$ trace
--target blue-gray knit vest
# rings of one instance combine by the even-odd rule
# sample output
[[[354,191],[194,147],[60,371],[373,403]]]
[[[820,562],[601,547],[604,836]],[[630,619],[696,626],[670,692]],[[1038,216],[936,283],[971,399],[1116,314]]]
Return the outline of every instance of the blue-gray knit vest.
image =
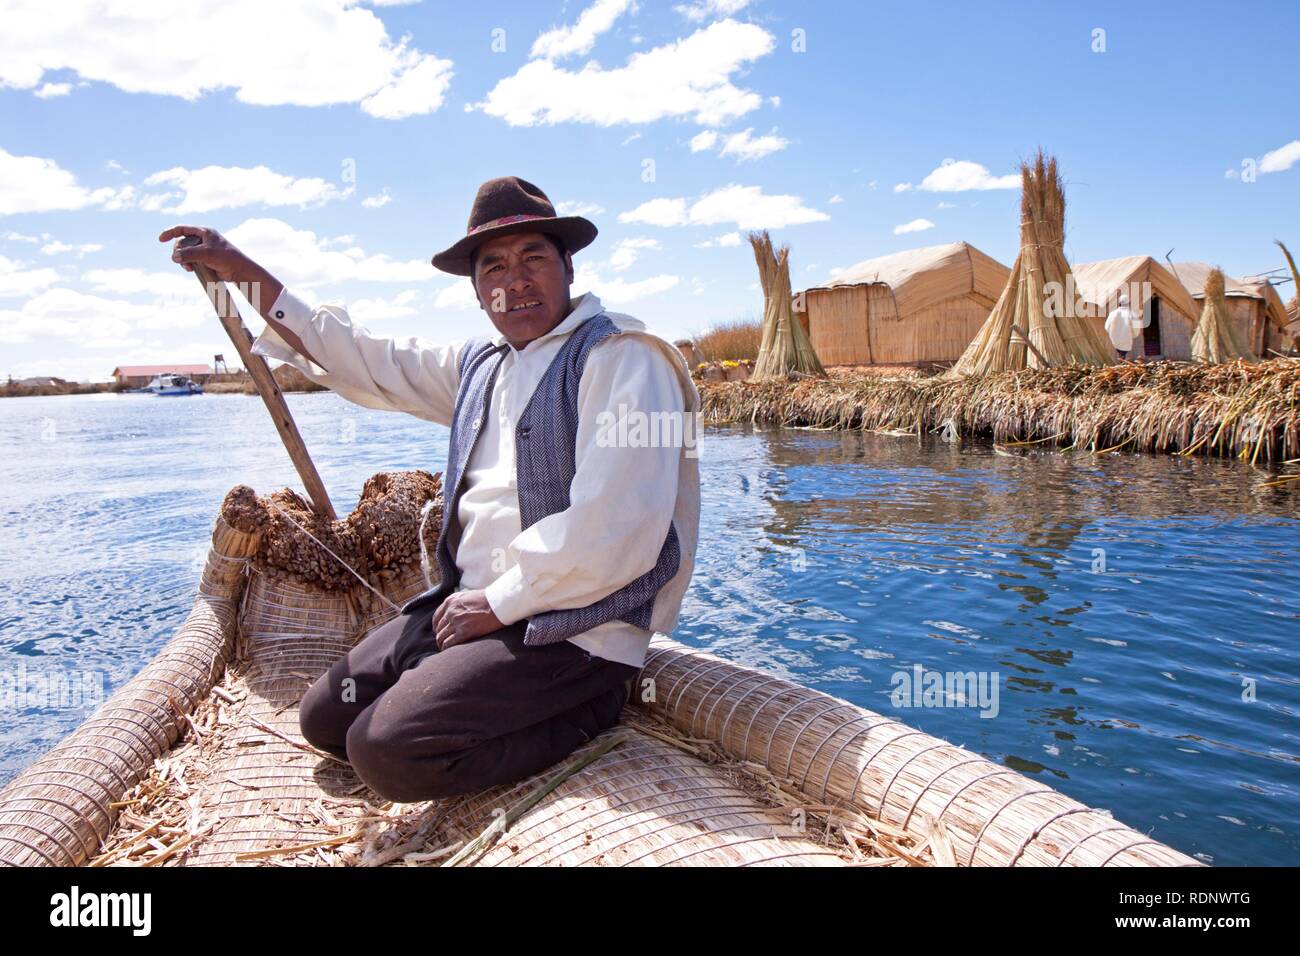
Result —
[[[572,332],[541,378],[515,428],[517,485],[522,529],[570,506],[570,485],[575,475],[579,383],[590,350],[608,335],[622,334],[603,312],[585,321]],[[484,338],[468,341],[459,361],[460,380],[449,441],[448,463],[443,476],[443,520],[436,554],[441,576],[439,586],[415,598],[403,608],[404,612],[425,601],[442,601],[459,583],[459,572],[450,549],[449,531],[462,489],[462,479],[476,441],[487,422],[493,385],[508,343],[499,347]],[[678,571],[681,551],[675,527],[671,521],[657,560],[651,570],[593,604],[581,608],[544,611],[529,618],[523,643],[533,646],[558,642],[615,619],[649,630],[655,595]]]

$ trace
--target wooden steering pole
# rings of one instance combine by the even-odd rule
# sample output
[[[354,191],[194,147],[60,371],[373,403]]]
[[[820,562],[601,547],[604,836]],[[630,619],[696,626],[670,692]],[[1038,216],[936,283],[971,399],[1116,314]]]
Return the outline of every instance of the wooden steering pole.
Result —
[[[304,485],[316,513],[333,520],[338,519],[323,482],[311,458],[283,395],[264,358],[252,351],[253,337],[244,324],[230,289],[203,264],[191,263],[198,278],[268,410],[284,445]],[[179,245],[183,247],[200,244],[202,240],[197,235],[181,238]]]

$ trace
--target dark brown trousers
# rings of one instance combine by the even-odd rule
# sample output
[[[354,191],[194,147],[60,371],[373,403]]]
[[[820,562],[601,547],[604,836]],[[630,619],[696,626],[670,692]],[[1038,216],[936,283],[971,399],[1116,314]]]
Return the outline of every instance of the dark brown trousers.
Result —
[[[440,652],[430,625],[438,604],[416,607],[372,631],[307,689],[300,706],[301,733],[313,745],[348,761],[362,780],[381,796],[396,802],[414,802],[474,792],[496,784],[513,782],[549,767],[615,722],[628,696],[627,680],[639,673],[636,667],[594,656],[569,641],[533,648],[522,644],[526,620]]]

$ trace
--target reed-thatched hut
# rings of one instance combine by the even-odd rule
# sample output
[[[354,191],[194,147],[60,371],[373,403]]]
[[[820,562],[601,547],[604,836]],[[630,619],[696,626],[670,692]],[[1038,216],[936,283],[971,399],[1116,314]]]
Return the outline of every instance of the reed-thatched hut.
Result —
[[[1259,277],[1236,278],[1226,275],[1224,293],[1227,304],[1229,318],[1234,325],[1237,336],[1256,355],[1267,357],[1276,353],[1289,354],[1293,344],[1292,335],[1288,328],[1290,320],[1286,307],[1276,290],[1267,280]],[[1201,262],[1179,262],[1174,265],[1178,277],[1200,308],[1204,303],[1206,282],[1214,266]]]
[[[1143,312],[1151,320],[1134,343],[1129,356],[1151,359],[1189,360],[1191,356],[1191,338],[1202,310],[1175,275],[1150,256],[1130,256],[1073,265],[1077,294],[1103,334],[1107,315],[1117,305],[1120,294],[1128,294],[1132,310]]]
[[[1007,280],[1009,268],[964,241],[908,250],[856,263],[827,284],[806,288],[796,299],[816,352],[826,365],[951,363],[958,358],[986,318]]]

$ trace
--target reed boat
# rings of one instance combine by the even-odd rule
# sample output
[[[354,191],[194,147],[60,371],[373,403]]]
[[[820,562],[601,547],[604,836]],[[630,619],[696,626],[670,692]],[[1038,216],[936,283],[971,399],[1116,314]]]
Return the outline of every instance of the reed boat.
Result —
[[[434,581],[441,477],[427,472],[393,472],[367,480],[356,509],[341,521],[319,516],[292,490],[261,498],[245,485],[232,489],[221,506],[192,610],[177,632],[149,664],[80,726],[0,790],[0,863],[29,866],[351,865],[598,866],[1198,866],[1200,862],[1010,768],[881,714],[658,635],[618,724],[535,777],[468,796],[410,804],[391,804],[369,790],[346,763],[312,748],[300,735],[297,710],[301,694],[336,658]]]

